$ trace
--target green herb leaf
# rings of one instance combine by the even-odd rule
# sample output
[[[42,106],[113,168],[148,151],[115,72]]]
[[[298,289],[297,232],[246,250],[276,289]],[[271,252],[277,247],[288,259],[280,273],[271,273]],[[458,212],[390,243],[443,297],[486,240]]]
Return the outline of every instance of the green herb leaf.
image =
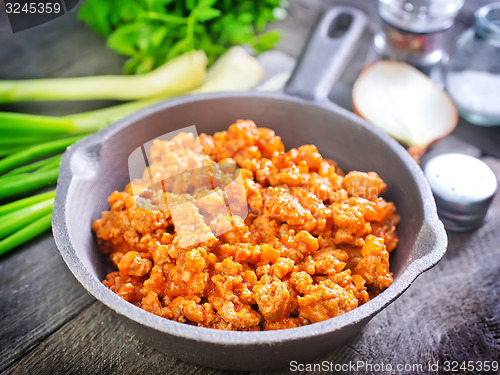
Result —
[[[108,17],[111,11],[111,3],[106,1],[95,0],[89,1],[83,4],[78,14],[78,18],[86,22],[93,30],[102,35],[108,35],[112,31],[112,27],[108,20]]]
[[[257,53],[272,49],[279,38],[279,33],[275,31],[262,34],[268,24],[276,20],[276,14],[286,14],[282,8],[287,0],[121,0],[87,0],[80,9],[78,17],[98,33],[108,37],[108,47],[119,53],[131,57],[124,65],[125,73],[143,73],[160,66],[170,59],[193,49],[203,49],[206,53],[210,64],[214,61],[233,45],[246,44],[254,48]]]
[[[221,11],[217,9],[209,8],[205,8],[203,9],[199,9],[196,13],[196,17],[198,21],[204,22],[212,19],[217,17],[221,15]]]

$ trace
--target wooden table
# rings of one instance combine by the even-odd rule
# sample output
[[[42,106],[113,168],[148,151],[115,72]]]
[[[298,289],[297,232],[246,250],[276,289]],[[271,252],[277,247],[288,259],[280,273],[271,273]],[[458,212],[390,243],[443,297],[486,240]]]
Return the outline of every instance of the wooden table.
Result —
[[[195,366],[160,353],[140,341],[124,327],[111,311],[86,293],[70,272],[57,251],[51,234],[47,233],[0,258],[0,371],[7,373],[35,373],[136,374],[140,373],[185,374],[220,374],[225,372]],[[368,364],[416,365],[396,374],[442,373],[444,361],[485,361],[500,360],[500,201],[499,193],[493,204],[493,212],[488,222],[476,231],[464,233],[449,233],[449,247],[446,255],[436,267],[419,277],[401,297],[372,320],[357,338],[315,362],[352,363],[363,361]],[[120,72],[123,59],[107,49],[104,40],[94,34],[76,20],[74,11],[50,23],[28,31],[12,34],[3,9],[0,13],[0,79],[79,76]],[[446,151],[454,150],[481,157],[500,177],[500,128],[484,129],[461,121],[454,133],[431,148],[426,156]],[[288,20],[274,25],[285,32],[278,48],[292,56],[297,56],[318,13],[334,1],[291,0]],[[376,1],[358,0],[344,3],[356,4],[370,15],[370,25],[356,55],[340,81],[332,91],[331,97],[343,106],[350,107],[350,88],[365,61],[377,23]],[[12,105],[0,109],[41,113],[64,114],[99,107],[103,102],[80,103]],[[455,34],[472,23],[472,11],[482,3],[469,1],[458,18]],[[441,362],[441,371],[434,371],[426,366],[437,361]],[[372,373],[376,371],[361,370],[357,373]]]

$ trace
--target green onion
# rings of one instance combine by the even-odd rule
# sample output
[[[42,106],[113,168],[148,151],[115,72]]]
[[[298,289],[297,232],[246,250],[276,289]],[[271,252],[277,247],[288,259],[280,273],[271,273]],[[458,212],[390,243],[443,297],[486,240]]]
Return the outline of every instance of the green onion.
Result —
[[[2,157],[10,155],[14,153],[19,152],[26,148],[28,146],[24,145],[8,145],[6,146],[2,146],[0,149],[0,157]]]
[[[64,151],[69,146],[85,136],[77,136],[57,140],[40,144],[35,146],[28,147],[21,151],[11,154],[0,161],[0,174],[8,171],[24,164],[31,162],[40,158]]]
[[[0,206],[0,217],[6,215],[15,211],[29,206],[40,202],[45,200],[50,199],[55,197],[55,190],[39,194],[25,198],[6,204]]]
[[[44,215],[51,212],[53,207],[54,197],[40,202],[11,213],[0,217],[0,239],[1,239],[24,227]]]
[[[0,102],[74,100],[115,99],[120,100],[131,100],[178,95],[191,90],[199,86],[205,77],[207,59],[204,51],[194,51],[176,57],[153,71],[145,74],[132,76],[101,76],[66,78],[7,81],[0,81]]]
[[[24,114],[20,113],[0,112],[0,130],[2,137],[12,139],[14,136],[13,142],[18,137],[25,138],[27,133],[32,137],[34,136],[38,138],[77,133],[78,130],[71,118],[35,115]]]
[[[68,116],[57,117],[17,113],[0,112],[0,132],[2,136],[0,140],[0,145],[16,146],[23,144],[39,143],[51,138],[70,135],[91,133],[97,131],[122,118],[138,110],[161,100],[162,99],[151,99],[126,103],[107,108],[82,113]],[[28,132],[32,137],[25,137]]]
[[[43,216],[35,221],[0,241],[0,255],[4,254],[10,250],[26,242],[51,228],[51,223],[52,213],[48,213]]]
[[[50,138],[42,137],[21,137],[23,136],[15,137],[11,137],[4,134],[0,137],[0,147],[10,146],[14,147],[18,147],[28,145],[34,144],[51,140]],[[0,115],[1,117],[1,112]]]
[[[45,164],[40,167],[37,171],[43,171],[54,168],[55,167],[59,167],[62,156],[62,154],[60,154],[46,160]]]
[[[3,176],[10,176],[33,171],[38,170],[42,170],[46,169],[51,166],[59,164],[62,156],[62,154],[45,159],[25,165],[12,170],[4,174]]]
[[[59,171],[59,167],[53,167],[50,169],[33,173],[25,173],[11,176],[7,176],[0,178],[0,200],[20,195],[46,186],[57,182]]]

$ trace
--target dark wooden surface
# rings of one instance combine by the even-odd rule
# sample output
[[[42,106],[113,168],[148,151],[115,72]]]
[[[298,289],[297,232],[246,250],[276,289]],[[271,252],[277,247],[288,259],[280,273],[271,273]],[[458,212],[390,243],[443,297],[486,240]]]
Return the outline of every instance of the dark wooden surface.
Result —
[[[0,373],[109,374],[221,374],[225,372],[194,366],[158,352],[135,338],[110,311],[87,294],[69,271],[59,255],[50,232],[0,258]],[[492,214],[488,222],[477,231],[457,234],[449,233],[449,247],[446,255],[436,267],[420,276],[404,294],[371,321],[360,335],[346,345],[315,361],[319,363],[324,360],[340,363],[363,361],[369,364],[406,364],[425,365],[439,361],[491,361],[500,359],[500,193],[494,201]],[[123,59],[107,50],[103,40],[93,34],[75,19],[74,12],[33,30],[11,34],[3,8],[0,12],[0,79],[78,76],[120,72]],[[480,157],[500,176],[500,129],[483,129],[461,121],[454,133],[431,148],[427,156],[451,150],[468,153]],[[297,56],[316,17],[324,6],[331,5],[335,1],[291,0],[288,19],[274,26],[285,31],[278,48],[293,57]],[[331,97],[343,106],[350,107],[350,86],[368,57],[373,33],[377,26],[376,1],[342,2],[354,3],[370,14],[371,23],[354,59],[340,81],[332,91]],[[57,114],[76,112],[101,106],[103,102],[17,105],[5,106],[0,109]],[[455,34],[470,24],[473,10],[483,2],[468,1],[458,20]],[[395,373],[403,374],[444,373],[416,367]],[[360,374],[377,372],[361,370]],[[272,373],[287,374],[287,370]]]

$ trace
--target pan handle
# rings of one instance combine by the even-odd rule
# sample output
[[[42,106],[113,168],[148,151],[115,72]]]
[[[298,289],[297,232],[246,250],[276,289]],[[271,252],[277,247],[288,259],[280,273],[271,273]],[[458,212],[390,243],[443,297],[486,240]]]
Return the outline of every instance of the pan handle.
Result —
[[[360,10],[348,7],[334,7],[325,12],[318,22],[307,43],[291,76],[284,89],[285,93],[294,96],[298,96],[308,100],[319,101],[325,101],[331,88],[341,75],[354,53],[365,28],[367,21],[365,14]]]

